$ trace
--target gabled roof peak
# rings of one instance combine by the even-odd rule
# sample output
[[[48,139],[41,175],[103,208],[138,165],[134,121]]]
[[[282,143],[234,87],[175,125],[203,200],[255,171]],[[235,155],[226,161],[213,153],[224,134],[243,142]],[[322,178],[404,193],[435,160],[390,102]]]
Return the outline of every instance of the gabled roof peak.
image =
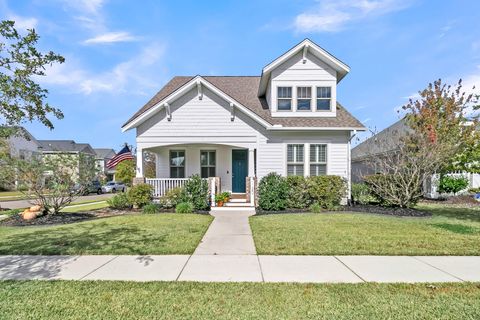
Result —
[[[298,53],[303,51],[304,57],[305,58],[307,52],[311,53],[334,69],[337,73],[337,82],[340,82],[346,75],[350,71],[350,67],[314,42],[307,38],[305,39],[274,60],[263,68],[262,71],[261,80],[258,95],[262,96],[265,94],[269,79],[270,79],[271,71]]]

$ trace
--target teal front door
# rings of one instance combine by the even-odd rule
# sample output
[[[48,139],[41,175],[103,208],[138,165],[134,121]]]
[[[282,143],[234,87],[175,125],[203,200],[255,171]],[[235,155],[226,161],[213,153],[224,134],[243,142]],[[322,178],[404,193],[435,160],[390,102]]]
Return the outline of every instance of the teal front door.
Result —
[[[232,150],[232,193],[246,193],[246,179],[248,172],[248,150]]]

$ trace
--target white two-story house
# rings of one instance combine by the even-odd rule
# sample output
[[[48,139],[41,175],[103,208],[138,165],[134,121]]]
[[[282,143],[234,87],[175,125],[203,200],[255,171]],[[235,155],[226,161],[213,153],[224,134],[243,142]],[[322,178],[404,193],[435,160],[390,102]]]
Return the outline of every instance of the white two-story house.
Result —
[[[204,178],[217,177],[217,191],[229,191],[240,196],[244,194],[252,202],[254,183],[272,171],[284,175],[337,175],[346,179],[350,186],[350,141],[356,131],[365,130],[364,126],[337,101],[337,84],[351,71],[347,65],[310,40],[306,39],[264,67],[260,76],[177,76],[172,79],[122,126],[123,131],[136,129],[137,158],[137,177],[143,177],[143,151],[147,150],[156,154],[156,181],[148,181],[156,186],[156,195],[162,195],[171,185],[177,185],[186,178],[194,174],[200,174]]]

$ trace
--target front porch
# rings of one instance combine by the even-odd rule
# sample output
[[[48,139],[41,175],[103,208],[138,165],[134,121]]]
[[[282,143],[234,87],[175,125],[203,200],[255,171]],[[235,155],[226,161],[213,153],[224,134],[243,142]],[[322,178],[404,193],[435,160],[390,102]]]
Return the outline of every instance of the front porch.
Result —
[[[155,198],[163,197],[171,188],[183,187],[190,176],[197,174],[208,180],[211,200],[211,205],[215,206],[214,195],[226,191],[232,194],[230,205],[236,206],[249,205],[254,205],[256,176],[256,149],[250,147],[221,144],[175,144],[164,146],[159,146],[137,149],[137,178],[143,178],[144,174],[143,162],[144,151],[149,151],[155,155],[156,178],[145,179],[147,183],[153,186]]]

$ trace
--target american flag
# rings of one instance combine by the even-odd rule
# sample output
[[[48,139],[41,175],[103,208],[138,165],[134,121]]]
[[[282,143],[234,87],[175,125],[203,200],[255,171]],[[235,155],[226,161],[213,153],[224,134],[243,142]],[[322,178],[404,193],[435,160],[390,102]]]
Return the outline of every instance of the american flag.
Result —
[[[107,168],[110,169],[114,168],[117,164],[125,160],[127,160],[134,159],[134,158],[128,145],[125,145],[123,149],[116,154],[116,156],[109,160],[106,165],[107,165]]]

